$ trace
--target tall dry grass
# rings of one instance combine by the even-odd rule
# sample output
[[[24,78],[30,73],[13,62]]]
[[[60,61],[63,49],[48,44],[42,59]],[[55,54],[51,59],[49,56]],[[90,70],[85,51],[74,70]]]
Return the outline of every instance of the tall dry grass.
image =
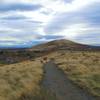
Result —
[[[47,56],[50,58],[55,58],[55,61],[59,68],[64,71],[64,72],[69,78],[70,79],[79,86],[85,89],[89,92],[93,94],[95,96],[99,96],[100,98],[100,52],[94,51],[95,52],[89,51],[91,52],[87,51],[66,51],[62,50],[64,51],[60,51],[52,53]]]
[[[30,93],[33,95],[34,95],[38,92],[40,87],[39,84],[42,79],[43,73],[42,65],[41,64],[39,60],[37,59],[34,61],[26,61],[14,64],[6,65],[2,66],[4,65],[0,65],[0,100],[19,100],[19,98],[23,96],[23,95],[27,93],[27,94]]]

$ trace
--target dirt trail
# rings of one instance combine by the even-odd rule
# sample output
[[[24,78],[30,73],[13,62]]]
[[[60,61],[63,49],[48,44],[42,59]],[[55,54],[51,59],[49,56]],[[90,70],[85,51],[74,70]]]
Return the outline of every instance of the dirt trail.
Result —
[[[52,93],[55,95],[56,95],[57,99],[58,100],[96,100],[95,98],[88,94],[84,91],[76,86],[72,83],[70,83],[72,82],[68,80],[70,79],[66,79],[68,78],[64,75],[65,74],[61,72],[52,61],[50,61],[44,65],[45,70],[45,74],[43,82],[43,86],[47,89]]]

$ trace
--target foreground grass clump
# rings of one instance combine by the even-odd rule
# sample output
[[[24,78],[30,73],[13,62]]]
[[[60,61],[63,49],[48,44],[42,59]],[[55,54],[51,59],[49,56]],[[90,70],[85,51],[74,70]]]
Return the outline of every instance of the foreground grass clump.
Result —
[[[36,92],[38,92],[40,87],[39,84],[42,79],[43,71],[41,63],[38,63],[41,61],[36,60],[34,61],[26,61],[14,64],[13,64],[8,65],[0,66],[0,100],[19,100],[19,98],[23,95],[21,94],[28,93],[32,93],[34,96]]]
[[[58,51],[60,52],[56,52],[49,55],[49,57],[53,58],[51,57],[55,58],[55,62],[56,62],[59,68],[63,70],[66,75],[67,73],[67,75],[69,78],[70,79],[75,83],[81,87],[85,89],[89,92],[93,94],[95,96],[99,96],[100,98],[100,52],[94,51],[95,52],[90,51],[92,52],[84,51]]]
[[[32,92],[21,94],[23,95],[19,96],[21,97],[16,100],[57,100],[56,95],[53,94],[48,90],[43,87],[41,87],[38,91],[37,93],[36,91],[34,95]]]

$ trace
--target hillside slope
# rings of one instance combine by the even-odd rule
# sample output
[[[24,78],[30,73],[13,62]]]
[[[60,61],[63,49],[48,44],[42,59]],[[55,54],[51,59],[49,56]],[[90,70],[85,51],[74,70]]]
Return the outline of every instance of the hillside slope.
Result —
[[[51,52],[57,51],[59,50],[63,50],[78,51],[85,51],[83,50],[88,51],[100,51],[100,47],[96,47],[85,45],[80,44],[76,43],[73,42],[68,40],[62,39],[60,40],[55,40],[47,43],[36,45],[38,46],[33,46],[32,48],[18,49],[0,49],[0,63],[6,63],[4,62],[9,63],[14,63],[29,59],[35,58],[36,57],[40,57],[45,55]]]
[[[56,40],[52,41],[42,44],[35,46],[29,50],[37,50],[44,51],[42,50],[46,51],[50,50],[49,51],[53,49],[56,50],[62,49],[69,50],[100,50],[100,47],[94,46],[85,45],[73,42],[69,40],[63,39],[59,39],[61,40]]]

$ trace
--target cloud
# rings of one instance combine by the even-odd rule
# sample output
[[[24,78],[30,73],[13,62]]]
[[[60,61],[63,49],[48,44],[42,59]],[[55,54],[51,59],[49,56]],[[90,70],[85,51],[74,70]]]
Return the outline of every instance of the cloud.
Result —
[[[63,0],[64,3],[70,3],[74,0]]]
[[[100,33],[93,33],[89,34],[83,34],[79,36],[76,37],[76,40],[80,43],[85,44],[96,45],[100,45],[99,42],[100,44],[100,35],[97,35]],[[100,32],[100,31],[99,30],[99,32]]]
[[[34,4],[36,5],[33,4],[25,4],[18,3],[14,4],[1,4],[0,7],[0,12],[14,11],[20,10],[18,11],[24,11],[37,10],[41,8],[43,6],[39,5]]]
[[[28,19],[24,16],[20,16],[22,15],[18,16],[17,15],[15,16],[8,16],[0,18],[2,20],[21,20]]]
[[[80,39],[82,43],[90,44],[90,38],[91,40],[92,41],[97,41],[94,43],[99,42],[96,40],[99,40],[100,38],[100,28],[99,30],[100,24],[100,12],[99,14],[100,10],[100,2],[96,3],[98,2],[92,2],[91,4],[91,1],[89,5],[84,7],[79,10],[68,12],[67,12],[56,14],[54,18],[49,22],[45,28],[45,33],[54,34],[58,34],[58,35],[62,34],[63,35],[68,39],[74,40],[78,42],[81,42],[77,38],[81,38]],[[83,37],[83,35],[86,36],[90,37],[89,39],[89,41],[87,37]],[[96,35],[99,34],[98,35],[98,39],[97,36]],[[83,41],[86,40],[87,40],[87,41]],[[97,34],[95,35],[93,34]]]
[[[6,35],[1,35],[0,33],[0,47],[4,48],[9,47],[9,48],[12,47],[16,48],[16,47],[20,48],[18,47],[22,48],[34,46],[32,45],[35,44],[33,45],[41,43],[41,40],[43,43],[43,37],[41,35],[35,34],[31,35],[33,34],[30,35],[27,33],[25,34],[18,35],[18,34],[14,36],[13,33],[11,36],[11,33],[9,37],[9,35],[4,36]]]
[[[64,29],[68,26],[75,24],[81,23],[92,24],[96,24],[94,23],[98,24],[96,23],[100,24],[100,12],[99,14],[100,10],[100,5],[99,7],[100,3],[94,3],[96,4],[92,4],[88,6],[87,6],[84,8],[80,10],[71,12],[66,12],[58,14],[48,23],[45,29],[46,32],[53,33],[58,32]]]
[[[21,1],[15,0],[1,0],[0,3],[1,4],[0,9],[0,47],[1,45],[8,46],[6,45],[15,46],[31,46],[40,43],[57,39],[65,38],[71,40],[85,44],[96,44],[100,43],[100,28],[99,30],[100,24],[100,0],[83,0],[85,1],[79,0],[19,0]]]
[[[62,36],[59,35],[45,35],[44,38],[48,40],[51,39],[58,39],[65,38],[61,35]]]

